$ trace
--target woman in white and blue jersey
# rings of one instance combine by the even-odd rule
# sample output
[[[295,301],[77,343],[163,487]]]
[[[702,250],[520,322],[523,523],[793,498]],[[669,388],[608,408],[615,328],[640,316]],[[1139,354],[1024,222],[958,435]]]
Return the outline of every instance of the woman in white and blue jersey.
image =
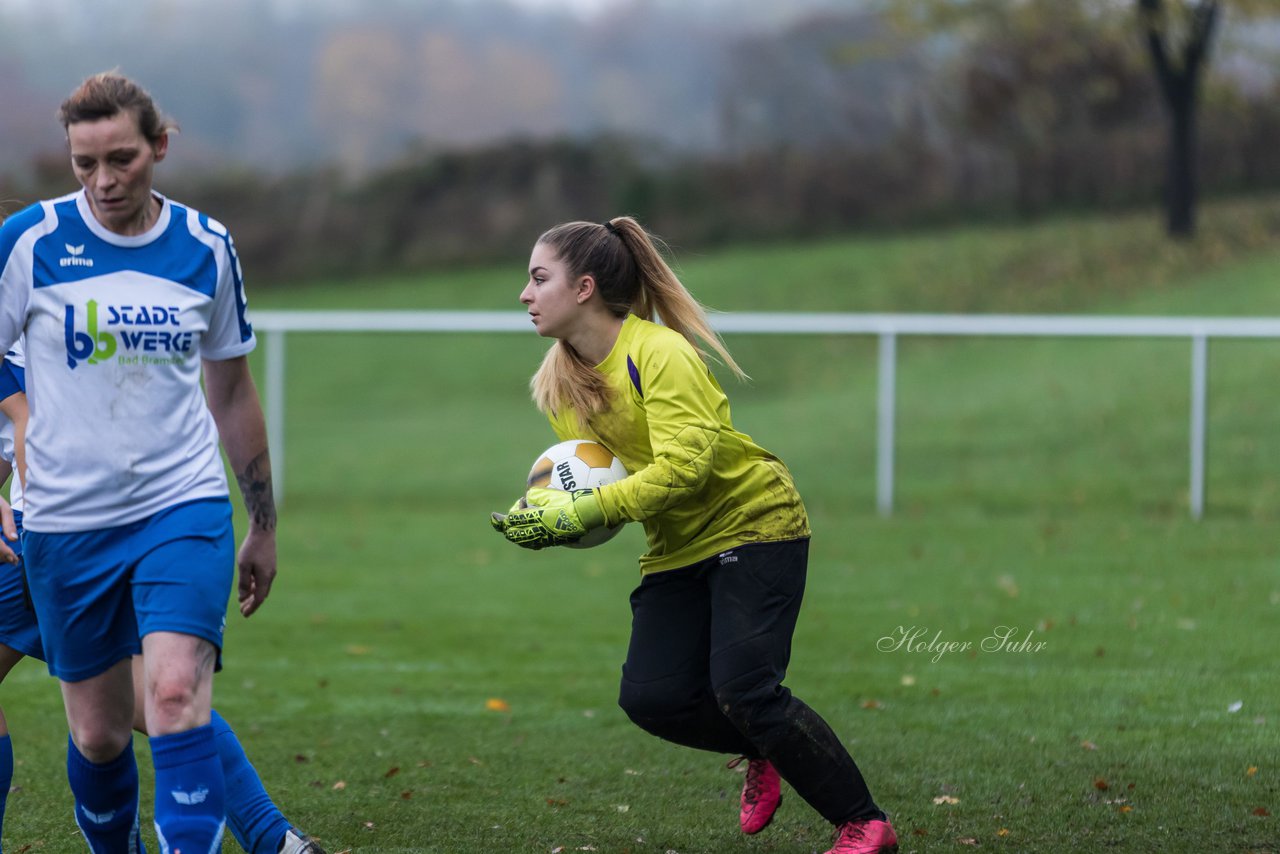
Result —
[[[59,111],[80,191],[18,211],[0,227],[0,348],[7,349],[24,335],[29,418],[25,444],[23,551],[29,585],[50,673],[60,679],[70,732],[67,767],[78,821],[93,852],[137,852],[138,775],[130,738],[135,713],[132,658],[144,652],[144,715],[155,769],[155,824],[164,849],[217,851],[224,828],[225,786],[211,722],[212,676],[218,665],[236,550],[226,478],[219,452],[219,438],[242,491],[250,525],[238,555],[240,611],[248,617],[264,602],[276,573],[275,511],[264,421],[246,357],[256,343],[246,310],[240,266],[230,237],[223,225],[152,190],[154,166],[165,158],[172,123],[162,117],[148,93],[123,75],[103,72],[82,82]]]

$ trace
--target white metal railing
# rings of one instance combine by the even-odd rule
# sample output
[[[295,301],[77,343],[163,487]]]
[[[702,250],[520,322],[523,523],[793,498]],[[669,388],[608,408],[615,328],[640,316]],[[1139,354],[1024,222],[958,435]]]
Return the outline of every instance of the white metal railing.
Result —
[[[1201,519],[1205,506],[1208,374],[1208,339],[1280,339],[1280,318],[1098,316],[1080,315],[993,315],[814,313],[713,313],[712,322],[720,333],[873,335],[879,338],[877,414],[877,509],[884,516],[893,510],[897,338],[910,335],[954,336],[1095,337],[1185,338],[1191,341],[1190,470],[1190,512],[1194,519]],[[265,334],[266,364],[266,405],[270,448],[276,463],[274,477],[277,499],[283,501],[285,485],[285,336],[295,332],[532,332],[526,313],[512,311],[263,311],[253,314],[254,327]]]

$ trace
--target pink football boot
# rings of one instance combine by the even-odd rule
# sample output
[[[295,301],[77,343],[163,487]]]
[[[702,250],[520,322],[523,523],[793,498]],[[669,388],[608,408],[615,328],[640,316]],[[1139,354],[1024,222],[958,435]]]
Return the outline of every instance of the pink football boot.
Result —
[[[826,854],[893,854],[899,850],[895,832],[887,820],[870,819],[845,823],[837,828],[838,835],[833,846]]]
[[[782,799],[780,775],[771,763],[764,759],[750,759],[745,774],[745,780],[740,803],[740,825],[742,832],[749,835],[759,833],[770,823]],[[737,767],[746,757],[740,757],[727,764],[731,768]]]

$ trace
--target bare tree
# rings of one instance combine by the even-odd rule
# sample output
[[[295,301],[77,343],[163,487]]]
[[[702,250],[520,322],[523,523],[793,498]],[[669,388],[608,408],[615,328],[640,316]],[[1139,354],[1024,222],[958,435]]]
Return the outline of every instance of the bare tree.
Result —
[[[1166,229],[1171,237],[1188,238],[1194,234],[1197,196],[1196,164],[1196,116],[1200,84],[1220,12],[1220,0],[1201,0],[1188,4],[1158,0],[1138,0],[1139,17],[1164,100],[1169,122],[1169,141],[1166,155],[1167,169],[1165,192]]]

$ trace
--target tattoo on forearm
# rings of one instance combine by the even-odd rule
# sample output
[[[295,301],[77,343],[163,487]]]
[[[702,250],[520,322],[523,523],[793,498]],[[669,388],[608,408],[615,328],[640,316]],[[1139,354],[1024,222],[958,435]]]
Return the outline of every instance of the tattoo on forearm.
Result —
[[[274,501],[268,451],[264,451],[250,462],[243,472],[237,472],[236,478],[244,500],[246,511],[251,522],[254,526],[266,531],[275,531],[277,516]]]

